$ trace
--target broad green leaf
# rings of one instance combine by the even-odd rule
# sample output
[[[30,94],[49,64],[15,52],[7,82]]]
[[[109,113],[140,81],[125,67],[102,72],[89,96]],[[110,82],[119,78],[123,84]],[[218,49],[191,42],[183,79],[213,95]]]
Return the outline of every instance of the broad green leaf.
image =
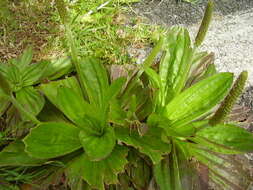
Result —
[[[81,164],[80,165],[83,169],[83,179],[90,185],[94,188],[101,190],[104,190],[104,183],[107,184],[114,184],[118,183],[118,180],[117,175],[122,172],[124,171],[124,167],[127,163],[127,158],[126,160],[127,152],[127,148],[117,145],[113,150],[113,151],[106,159],[99,161],[91,161],[88,156],[89,155],[83,155]]]
[[[100,107],[103,105],[103,101],[106,94],[107,90],[109,87],[107,72],[103,65],[98,61],[95,59],[91,58],[82,59],[80,63],[81,73],[78,73],[80,78],[80,81],[85,88],[86,92],[87,92],[90,103]]]
[[[167,39],[168,37],[168,44],[166,52],[163,57],[160,64],[159,69],[159,74],[164,92],[164,96],[166,97],[166,104],[174,97],[179,94],[184,86],[192,64],[193,50],[191,47],[191,43],[189,34],[187,30],[181,27],[173,27],[169,33]]]
[[[66,154],[70,153],[80,148],[81,144],[78,137],[80,130],[74,126],[70,124],[64,123],[60,123],[51,122],[47,123],[43,123],[32,129],[31,130],[29,134],[25,137],[24,142],[26,146],[26,151],[32,156],[36,158],[45,159],[47,159],[65,155]]]
[[[114,131],[115,130],[111,127],[105,127],[103,133],[99,135],[88,133],[90,132],[83,131],[85,130],[80,131],[79,138],[82,145],[85,151],[89,158],[90,159],[96,161],[106,158],[112,151],[116,143],[116,139]]]
[[[165,110],[164,116],[171,120],[170,126],[174,127],[175,126],[181,126],[186,124],[198,118],[209,111],[223,99],[228,92],[232,84],[233,80],[233,75],[230,73],[219,73],[204,80],[198,83],[187,89],[179,95],[172,100],[166,107],[166,112]]]
[[[197,132],[197,137],[202,137],[213,143],[227,147],[230,149],[237,151],[244,152],[249,152],[253,151],[253,134],[240,127],[230,124],[223,124],[225,125],[219,124],[221,125],[217,125],[210,127],[205,128]],[[210,146],[211,150],[216,151],[215,146],[211,148]],[[217,146],[218,150],[219,146]]]
[[[67,179],[68,185],[69,185],[71,189],[76,190],[91,190],[91,187],[87,184],[85,182],[82,177],[84,170],[83,172],[82,162],[83,154],[82,154],[78,156],[77,156],[72,160],[68,163],[67,164],[65,171],[65,174]]]
[[[72,121],[77,124],[79,119],[83,117],[85,114],[86,113],[91,111],[89,110],[92,110],[90,105],[84,100],[84,98],[70,88],[66,87],[58,87],[57,100],[57,104],[60,110]]]
[[[25,87],[20,90],[16,92],[16,98],[18,102],[22,105],[24,109],[35,116],[39,114],[39,113],[42,109],[45,103],[45,99],[44,98],[40,92],[32,87],[33,86],[28,86],[30,87]]]
[[[69,73],[73,70],[73,66],[70,58],[58,58],[57,60],[49,61],[45,71],[43,74],[42,78],[45,79],[54,80],[64,75]]]
[[[50,101],[53,104],[58,108],[62,108],[60,106],[57,98],[58,90],[59,87],[67,87],[71,89],[73,91],[80,97],[82,97],[82,93],[80,87],[76,78],[77,77],[70,77],[65,79],[56,81],[52,81],[48,83],[40,85],[39,88],[45,95]]]
[[[168,154],[171,150],[171,145],[163,142],[161,139],[161,130],[162,129],[153,127],[148,129],[148,131],[144,136],[140,136],[138,132],[134,131],[128,131],[130,130],[126,128],[122,128],[118,127],[120,128],[115,128],[116,135],[117,139],[118,139],[128,145],[132,146],[136,148],[141,152],[149,156],[153,163],[159,163],[163,156],[163,155]]]
[[[43,61],[39,63],[32,64],[22,70],[20,70],[20,75],[22,75],[22,79],[23,87],[25,86],[29,86],[34,85],[38,83],[42,77],[44,72],[45,72],[48,65],[48,63],[47,61]]]
[[[24,150],[25,148],[24,143],[21,141],[18,140],[10,144],[6,147],[0,152],[0,165],[1,167],[6,166],[35,166],[43,164],[46,161],[39,159],[30,157]]]

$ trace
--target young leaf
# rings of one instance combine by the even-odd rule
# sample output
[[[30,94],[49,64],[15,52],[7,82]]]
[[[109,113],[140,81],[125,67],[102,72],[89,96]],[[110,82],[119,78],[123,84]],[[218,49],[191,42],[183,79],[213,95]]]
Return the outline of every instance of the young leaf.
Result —
[[[161,129],[157,128],[149,128],[147,133],[143,136],[140,136],[138,132],[133,131],[129,131],[129,129],[125,128],[121,127],[123,128],[116,128],[115,130],[117,139],[118,139],[123,142],[138,149],[139,149],[139,151],[145,154],[150,157],[154,164],[159,163],[163,156],[171,151],[171,145],[166,143],[161,140]]]
[[[172,100],[166,107],[166,112],[165,110],[164,116],[171,120],[170,126],[174,127],[175,126],[181,126],[186,124],[190,122],[211,110],[214,106],[218,104],[227,94],[232,84],[233,79],[233,75],[230,73],[219,73],[204,80],[198,83],[187,89],[179,95]]]
[[[180,93],[186,82],[187,77],[189,73],[192,64],[193,54],[193,50],[191,47],[191,43],[189,34],[187,30],[183,28],[179,27],[173,27],[168,35],[168,48],[161,61],[159,68],[159,74],[162,84],[166,98],[166,104],[175,96]]]
[[[89,101],[92,104],[97,105],[95,106],[100,107],[102,106],[104,102],[103,101],[106,94],[108,87],[109,89],[109,84],[107,74],[107,72],[103,65],[95,59],[91,58],[88,58],[81,60],[80,64],[81,72],[79,74],[81,86],[84,86],[86,91],[88,95]]]
[[[24,142],[26,146],[26,151],[32,156],[36,158],[44,159],[48,159],[64,155],[72,152],[80,148],[81,144],[78,137],[80,130],[74,126],[70,124],[64,123],[58,123],[50,122],[48,123],[43,123],[32,129],[31,130],[29,134],[25,137]]]
[[[26,67],[31,63],[33,55],[32,47],[28,47],[23,53],[19,59],[18,58],[17,66],[21,69],[25,68]]]
[[[92,134],[84,130],[80,131],[79,136],[80,141],[86,153],[90,160],[96,161],[101,160],[107,157],[112,151],[116,143],[116,139],[114,131],[115,130],[111,127],[106,127],[105,129],[104,127],[104,132],[100,135]]]
[[[249,152],[253,151],[253,134],[249,132],[248,132],[244,129],[231,124],[227,124],[225,125],[219,124],[221,125],[217,125],[210,127],[205,128],[197,132],[197,137],[202,137],[212,142],[229,148],[230,149],[237,151],[244,152]],[[215,151],[215,148],[209,147],[212,149],[211,150]]]
[[[39,91],[35,89],[31,86],[27,86],[29,87],[25,87],[20,90],[16,92],[16,98],[18,102],[22,105],[24,109],[30,113],[35,116],[39,114],[39,113],[42,109],[45,103],[45,100],[43,96],[38,92]]]
[[[6,147],[0,152],[0,165],[1,167],[6,166],[37,166],[42,164],[46,161],[39,159],[30,157],[24,150],[25,148],[24,143],[21,141],[18,140],[10,144]]]

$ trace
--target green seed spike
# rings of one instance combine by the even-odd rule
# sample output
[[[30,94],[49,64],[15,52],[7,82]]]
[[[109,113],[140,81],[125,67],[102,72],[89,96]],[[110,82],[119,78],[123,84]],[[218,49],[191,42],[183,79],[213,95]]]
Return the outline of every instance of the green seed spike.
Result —
[[[4,94],[10,96],[12,92],[11,89],[9,82],[8,82],[2,74],[1,72],[0,74],[0,87]]]
[[[239,76],[235,82],[232,88],[227,96],[218,109],[209,121],[209,124],[214,126],[215,125],[220,123],[224,123],[227,117],[230,113],[233,107],[237,100],[237,99],[243,91],[246,81],[248,77],[248,72],[246,71],[242,71]]]
[[[202,43],[203,42],[209,27],[212,17],[213,12],[214,4],[212,0],[209,0],[207,5],[203,19],[197,35],[195,39],[195,47],[199,47]]]

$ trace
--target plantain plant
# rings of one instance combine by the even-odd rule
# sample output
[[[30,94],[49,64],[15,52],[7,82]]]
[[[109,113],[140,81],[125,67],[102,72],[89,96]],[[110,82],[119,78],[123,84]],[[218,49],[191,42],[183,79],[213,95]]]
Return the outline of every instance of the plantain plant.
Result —
[[[239,94],[242,90],[247,76],[244,71],[233,86],[233,73],[217,73],[213,61],[213,54],[199,51],[197,47],[203,42],[203,36],[197,45],[192,45],[188,31],[181,27],[173,27],[166,36],[162,37],[142,65],[131,68],[123,67],[118,68],[106,67],[98,60],[92,57],[79,59],[68,24],[66,28],[71,47],[71,52],[75,70],[73,74],[57,80],[29,83],[29,85],[38,84],[36,90],[45,99],[45,103],[39,113],[35,114],[36,124],[25,136],[14,140],[0,152],[0,167],[6,170],[22,171],[24,175],[35,173],[32,183],[32,189],[46,189],[54,183],[61,183],[73,190],[88,190],[92,189],[105,190],[141,190],[145,189],[176,190],[194,190],[207,188],[214,183],[224,189],[246,189],[252,180],[234,157],[235,155],[253,151],[253,135],[242,128],[233,123],[227,122],[226,117]],[[9,96],[13,96],[13,86],[3,83],[10,80],[3,80],[1,87],[2,91]],[[160,61],[156,64],[156,58],[161,51],[162,55]],[[21,115],[30,110],[25,106]],[[3,75],[3,79],[8,79],[8,75]],[[221,106],[216,108],[224,100]]]

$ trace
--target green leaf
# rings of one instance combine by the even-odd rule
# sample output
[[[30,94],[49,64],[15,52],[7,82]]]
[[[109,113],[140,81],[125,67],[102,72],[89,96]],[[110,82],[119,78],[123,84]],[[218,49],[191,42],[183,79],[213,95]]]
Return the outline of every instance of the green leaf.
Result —
[[[9,106],[10,104],[9,98],[4,95],[4,92],[3,94],[1,87],[0,90],[0,116],[2,116],[5,112]]]
[[[79,73],[80,81],[85,88],[86,92],[87,92],[90,103],[95,105],[99,107],[103,106],[104,100],[107,90],[109,87],[107,72],[103,65],[95,59],[91,58],[82,59],[80,63],[81,73]]]
[[[168,159],[164,159],[153,167],[155,179],[156,179],[156,182],[159,186],[160,190],[172,190],[171,187],[170,175],[169,166],[169,161]]]
[[[133,184],[136,189],[147,189],[149,186],[150,181],[152,177],[152,169],[147,161],[143,159],[139,156],[138,156],[135,161],[135,166],[132,165],[134,164],[130,162],[132,166],[128,169],[129,171],[130,178],[130,182],[129,183]]]
[[[31,130],[29,134],[25,137],[24,142],[26,146],[26,151],[32,156],[36,158],[45,159],[47,159],[56,157],[64,155],[72,152],[80,148],[81,144],[78,137],[80,130],[74,126],[70,124],[64,123],[60,123],[51,122],[47,123],[43,123],[32,129]]]
[[[210,127],[205,128],[197,132],[197,137],[202,137],[213,143],[227,147],[232,150],[243,152],[249,152],[253,151],[253,134],[249,132],[244,129],[231,124],[223,124],[225,125],[219,124],[221,125],[217,125]],[[208,147],[210,148],[214,151],[221,150],[221,151],[218,152],[224,153],[220,148],[219,150],[219,146],[215,147],[216,146],[212,147]]]
[[[3,96],[10,95],[11,95],[12,91],[11,88],[11,84],[10,86],[8,79],[7,81],[6,76],[1,73],[0,74],[0,91],[1,95],[0,93],[1,99]]]
[[[30,47],[26,49],[21,56],[17,61],[17,66],[21,69],[25,68],[26,67],[31,63],[33,55],[33,52],[32,47]]]
[[[129,131],[129,129],[125,128],[121,127],[123,128],[115,128],[116,135],[117,139],[118,139],[123,142],[138,149],[139,149],[139,151],[145,154],[150,157],[154,164],[159,163],[163,156],[171,151],[171,145],[163,142],[161,139],[161,130],[162,129],[153,127],[148,129],[148,131],[144,136],[140,136],[138,132],[134,131]]]
[[[31,86],[27,87],[25,87],[20,90],[16,92],[16,98],[18,102],[22,105],[24,109],[30,113],[35,116],[39,114],[39,113],[42,109],[45,103],[45,100],[43,96],[35,89]]]
[[[43,75],[44,71],[45,72],[48,65],[48,62],[46,61],[42,61],[42,62],[34,64],[32,64],[28,66],[22,70],[20,68],[20,70],[22,77],[22,81],[23,87],[28,86],[34,85],[38,83],[41,79]]]
[[[115,130],[111,127],[106,127],[101,135],[98,135],[92,134],[83,130],[81,132],[80,130],[79,138],[82,145],[89,158],[90,159],[96,161],[106,158],[112,151],[116,143],[116,139],[114,131]]]
[[[160,190],[183,190],[181,189],[190,190],[197,190],[197,172],[194,168],[191,162],[189,162],[189,158],[188,146],[183,146],[186,145],[182,143],[177,141],[173,141],[173,148],[171,154],[166,158],[156,165],[154,165],[154,173],[156,181],[159,186]]]
[[[16,65],[12,64],[10,65],[8,65],[5,75],[6,79],[8,80],[11,87],[12,92],[13,91],[17,91],[20,90],[23,86],[22,74],[20,70]]]
[[[82,177],[84,170],[83,172],[82,163],[83,154],[79,155],[81,156],[76,156],[74,159],[69,162],[66,168],[65,173],[67,179],[68,185],[69,185],[71,189],[76,190],[91,190],[91,189],[88,184],[85,184],[85,182]]]
[[[106,94],[105,95],[104,101],[105,103],[109,102],[113,99],[117,97],[117,96],[120,92],[122,89],[122,87],[126,81],[127,80],[123,77],[120,77],[113,81],[107,90]]]
[[[126,123],[125,118],[127,117],[126,112],[121,108],[120,101],[119,101],[115,99],[111,101],[110,109],[109,112],[108,116],[109,122],[114,123],[112,124],[125,125]]]
[[[164,91],[166,99],[165,105],[174,97],[180,93],[184,86],[192,64],[193,54],[193,50],[191,47],[191,43],[189,34],[187,30],[181,27],[173,27],[169,33],[167,39],[168,37],[168,44],[166,52],[163,56],[159,68],[159,74]]]
[[[30,157],[24,150],[25,147],[23,142],[18,140],[10,144],[6,147],[0,152],[0,165],[1,167],[6,166],[37,166],[42,164],[46,161],[39,159]]]
[[[89,110],[92,110],[90,105],[84,100],[84,98],[70,88],[66,87],[58,87],[57,100],[57,104],[60,110],[72,121],[77,124],[79,119],[83,117],[85,114],[86,113],[91,111]]]
[[[61,107],[57,98],[58,90],[59,87],[67,87],[71,89],[78,97],[82,97],[82,92],[80,88],[79,84],[76,78],[77,77],[70,77],[65,79],[56,81],[52,81],[49,83],[40,85],[39,88],[45,95],[50,101],[53,104],[58,108],[60,109]]]
[[[233,75],[230,73],[219,73],[204,80],[194,85],[186,90],[176,97],[166,106],[166,110],[164,116],[171,120],[170,126],[174,127],[175,126],[181,126],[186,124],[198,118],[209,111],[223,99],[228,92],[232,84],[233,80]]]
[[[104,184],[114,184],[118,183],[118,179],[117,177],[118,173],[120,173],[124,171],[124,167],[127,163],[127,158],[126,160],[127,152],[127,148],[126,148],[122,146],[116,145],[112,152],[106,159],[99,161],[91,161],[88,156],[89,155],[82,155],[80,159],[80,165],[83,169],[83,179],[88,182],[88,184],[92,186],[92,187],[100,190],[104,190],[105,189]]]
[[[42,76],[43,79],[56,80],[54,79],[60,78],[60,77],[69,73],[73,70],[73,66],[70,58],[58,58],[57,60],[49,61],[45,71]]]

